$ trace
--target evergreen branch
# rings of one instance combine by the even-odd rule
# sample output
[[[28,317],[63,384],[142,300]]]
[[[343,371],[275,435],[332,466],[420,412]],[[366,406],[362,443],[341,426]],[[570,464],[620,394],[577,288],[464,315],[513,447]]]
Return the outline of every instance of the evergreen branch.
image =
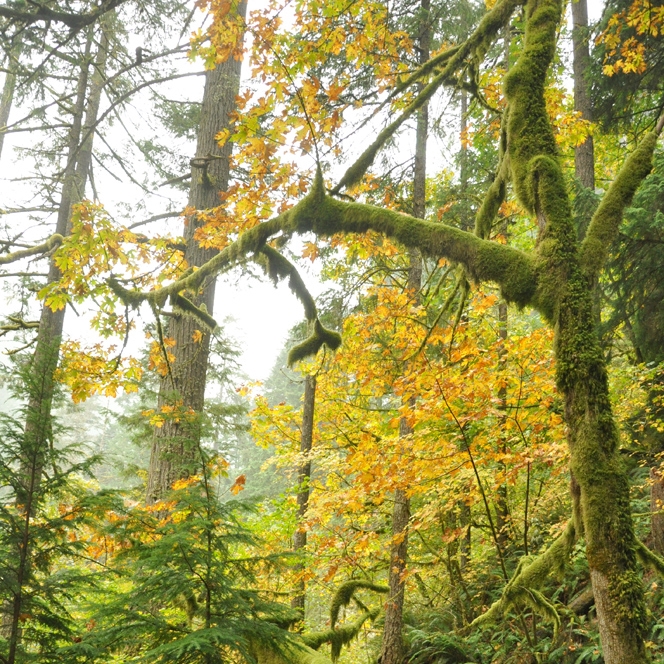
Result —
[[[24,258],[36,255],[49,253],[61,245],[63,241],[62,235],[56,233],[43,243],[32,247],[20,250],[0,256],[0,265],[11,263]]]

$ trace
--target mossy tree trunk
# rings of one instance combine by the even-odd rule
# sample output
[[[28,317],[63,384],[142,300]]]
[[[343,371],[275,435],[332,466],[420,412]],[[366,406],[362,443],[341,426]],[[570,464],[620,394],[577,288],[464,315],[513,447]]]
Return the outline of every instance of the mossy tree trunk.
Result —
[[[170,370],[160,381],[158,408],[172,409],[173,416],[167,418],[162,427],[155,428],[148,473],[146,502],[151,505],[164,497],[170,490],[174,482],[195,472],[200,463],[199,449],[210,344],[210,331],[196,319],[186,315],[177,315],[169,319],[166,335],[174,340]],[[188,206],[200,212],[220,205],[219,192],[227,189],[229,180],[229,162],[232,146],[229,141],[221,148],[214,137],[223,129],[229,127],[231,115],[236,107],[236,99],[239,89],[241,62],[232,57],[206,73],[195,157],[192,161],[192,175]],[[201,247],[195,238],[196,230],[204,223],[198,214],[194,213],[185,221],[184,236],[186,244],[185,259],[189,266],[202,266],[218,252],[214,249]],[[215,280],[212,276],[195,288],[183,294],[197,306],[212,314],[214,301]],[[236,10],[244,15],[247,3],[241,3]]]

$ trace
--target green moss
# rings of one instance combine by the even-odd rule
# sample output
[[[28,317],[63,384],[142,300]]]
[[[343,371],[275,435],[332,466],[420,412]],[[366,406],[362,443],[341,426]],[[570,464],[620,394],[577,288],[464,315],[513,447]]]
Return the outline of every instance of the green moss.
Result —
[[[264,245],[260,250],[259,256],[259,261],[265,269],[268,275],[276,285],[278,280],[288,278],[288,284],[291,291],[293,292],[303,305],[307,321],[314,321],[317,317],[317,310],[314,299],[309,292],[300,275],[295,266],[280,253],[268,245]]]
[[[214,332],[218,327],[214,318],[208,313],[204,304],[199,307],[193,303],[190,299],[179,293],[172,293],[170,299],[174,312],[193,317],[200,321],[210,332]]]
[[[389,592],[389,588],[385,586],[376,584],[365,580],[349,580],[341,585],[336,591],[331,603],[330,610],[330,623],[332,628],[334,628],[338,619],[339,613],[341,608],[349,605],[353,599],[357,590],[362,589],[370,590],[379,593],[385,593]]]
[[[664,558],[652,551],[643,543],[639,540],[637,540],[636,554],[639,560],[644,567],[649,568],[657,572],[660,576],[664,577]]]
[[[501,205],[505,199],[507,187],[507,179],[509,168],[509,160],[505,153],[506,141],[504,131],[501,134],[501,160],[494,180],[488,190],[476,215],[475,222],[475,233],[479,238],[487,239],[490,237],[492,226]]]
[[[508,102],[507,116],[508,146],[514,190],[521,204],[532,214],[536,211],[535,182],[530,162],[533,158],[541,156],[557,156],[557,149],[545,104],[544,89],[547,72],[555,52],[556,34],[561,14],[561,4],[555,0],[544,2],[530,0],[526,6],[526,29],[523,52],[505,78],[505,92]]]
[[[608,254],[609,248],[617,235],[624,211],[629,205],[638,187],[652,169],[652,158],[658,136],[654,131],[644,137],[636,149],[629,155],[617,176],[602,199],[592,218],[581,249],[581,260],[585,274],[591,279],[595,278],[603,266]]]
[[[288,366],[291,367],[298,362],[308,357],[315,356],[324,345],[328,347],[332,350],[336,350],[341,345],[342,341],[341,335],[324,327],[317,318],[314,322],[314,328],[312,333],[306,340],[292,348],[288,355]]]
[[[565,530],[542,554],[532,558],[526,557],[521,560],[512,578],[506,586],[501,596],[487,611],[472,622],[469,629],[494,623],[504,617],[509,611],[525,605],[554,623],[554,628],[557,632],[560,622],[558,612],[552,603],[539,591],[549,579],[562,574],[569,558],[575,539],[574,521],[570,521]]]

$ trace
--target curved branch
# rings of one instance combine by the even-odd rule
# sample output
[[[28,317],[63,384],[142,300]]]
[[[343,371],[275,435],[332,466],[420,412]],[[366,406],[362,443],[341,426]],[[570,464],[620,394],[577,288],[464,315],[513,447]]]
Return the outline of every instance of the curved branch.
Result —
[[[537,267],[529,255],[511,247],[480,238],[473,234],[444,224],[428,222],[411,216],[365,204],[343,202],[326,195],[322,177],[319,171],[311,192],[290,210],[243,233],[237,241],[220,252],[197,270],[190,270],[179,279],[166,286],[147,292],[124,289],[114,277],[108,283],[127,305],[136,306],[145,301],[162,307],[169,295],[186,290],[196,291],[206,278],[214,276],[243,259],[247,255],[259,253],[264,249],[268,240],[280,232],[289,233],[313,232],[320,236],[350,233],[365,233],[370,230],[377,231],[407,246],[419,249],[424,255],[434,258],[443,258],[463,265],[475,282],[489,281],[498,284],[505,299],[520,306],[532,304],[537,285]]]
[[[531,559],[523,558],[513,577],[505,587],[501,596],[488,610],[477,618],[468,626],[467,631],[482,625],[490,624],[500,619],[517,604],[525,603],[538,612],[551,619],[557,627],[559,619],[556,609],[538,590],[551,575],[561,574],[568,559],[575,541],[575,531],[573,520],[570,520],[562,534],[541,554]]]

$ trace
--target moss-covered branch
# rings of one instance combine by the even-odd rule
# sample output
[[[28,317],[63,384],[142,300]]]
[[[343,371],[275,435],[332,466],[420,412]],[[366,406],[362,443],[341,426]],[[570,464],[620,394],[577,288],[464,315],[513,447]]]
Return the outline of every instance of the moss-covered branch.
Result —
[[[370,581],[355,579],[343,583],[336,591],[330,606],[330,623],[332,628],[335,627],[341,608],[348,606],[355,597],[356,590],[364,589],[383,594],[389,592],[389,588],[387,586],[375,584]]]
[[[603,197],[598,208],[592,218],[585,238],[581,246],[581,264],[586,275],[592,280],[596,278],[605,263],[610,247],[617,235],[625,210],[629,205],[638,187],[652,169],[652,157],[662,126],[661,119],[655,130],[645,135],[635,150],[628,156],[618,174]]]
[[[664,577],[664,558],[649,549],[644,543],[637,539],[636,542],[636,553],[637,557],[643,566],[653,570],[663,577]]]
[[[295,266],[280,253],[268,245],[264,245],[260,250],[256,259],[276,286],[279,279],[288,279],[288,284],[290,289],[302,303],[306,319],[312,322],[317,319],[317,308],[313,297],[310,293]]]
[[[58,234],[54,234],[49,239],[42,243],[29,248],[19,250],[6,254],[0,255],[0,265],[12,263],[21,259],[36,255],[49,253],[61,245],[63,241],[62,235]]]
[[[303,634],[302,638],[305,644],[314,650],[316,650],[324,644],[329,643],[331,647],[331,658],[332,662],[336,662],[340,655],[343,646],[348,644],[356,638],[364,624],[369,620],[375,620],[380,613],[379,609],[365,611],[354,621],[346,625],[318,632],[314,632]]]
[[[516,249],[480,238],[474,234],[443,224],[430,222],[392,211],[369,205],[336,200],[329,197],[321,198],[315,203],[315,217],[313,209],[309,212],[312,216],[312,230],[321,235],[332,235],[336,233],[365,233],[370,230],[377,231],[408,246],[419,249],[425,256],[447,259],[462,264],[473,280],[494,282],[500,286],[504,298],[521,306],[531,303],[536,289],[537,277],[534,261],[526,254]]]
[[[441,54],[425,64],[402,84],[404,88],[432,71],[439,65],[444,63],[444,66],[421,91],[398,117],[380,132],[373,142],[347,170],[339,182],[332,190],[333,195],[358,182],[371,165],[380,149],[391,139],[403,124],[407,120],[430,100],[440,87],[446,84],[459,85],[456,74],[460,68],[466,64],[467,57],[471,56],[477,61],[481,61],[494,38],[509,19],[516,7],[523,4],[523,0],[501,0],[485,15],[478,26],[468,39],[451,51]]]
[[[429,222],[396,212],[365,204],[340,201],[326,195],[320,172],[310,193],[290,210],[243,233],[237,241],[222,251],[201,267],[164,287],[146,292],[126,289],[116,278],[109,279],[109,285],[128,306],[137,306],[144,301],[161,308],[171,295],[186,290],[195,292],[204,281],[244,259],[247,255],[261,253],[269,239],[281,232],[290,233],[313,232],[320,236],[330,236],[342,233],[365,233],[370,230],[379,232],[407,246],[419,249],[424,255],[434,258],[443,258],[462,264],[474,280],[494,282],[500,286],[504,298],[521,306],[531,303],[536,292],[538,277],[534,260],[519,250],[480,238],[474,234],[443,224]],[[266,253],[272,255],[272,269],[291,277],[291,271],[266,248]]]
[[[560,575],[564,569],[575,541],[575,532],[573,521],[570,521],[561,535],[541,554],[533,558],[524,558],[519,565],[514,575],[505,588],[501,596],[488,610],[473,621],[468,629],[494,623],[502,618],[509,611],[523,605],[527,606],[544,617],[552,621],[557,632],[560,622],[557,611],[551,602],[546,599],[540,590],[548,578],[554,575]]]

